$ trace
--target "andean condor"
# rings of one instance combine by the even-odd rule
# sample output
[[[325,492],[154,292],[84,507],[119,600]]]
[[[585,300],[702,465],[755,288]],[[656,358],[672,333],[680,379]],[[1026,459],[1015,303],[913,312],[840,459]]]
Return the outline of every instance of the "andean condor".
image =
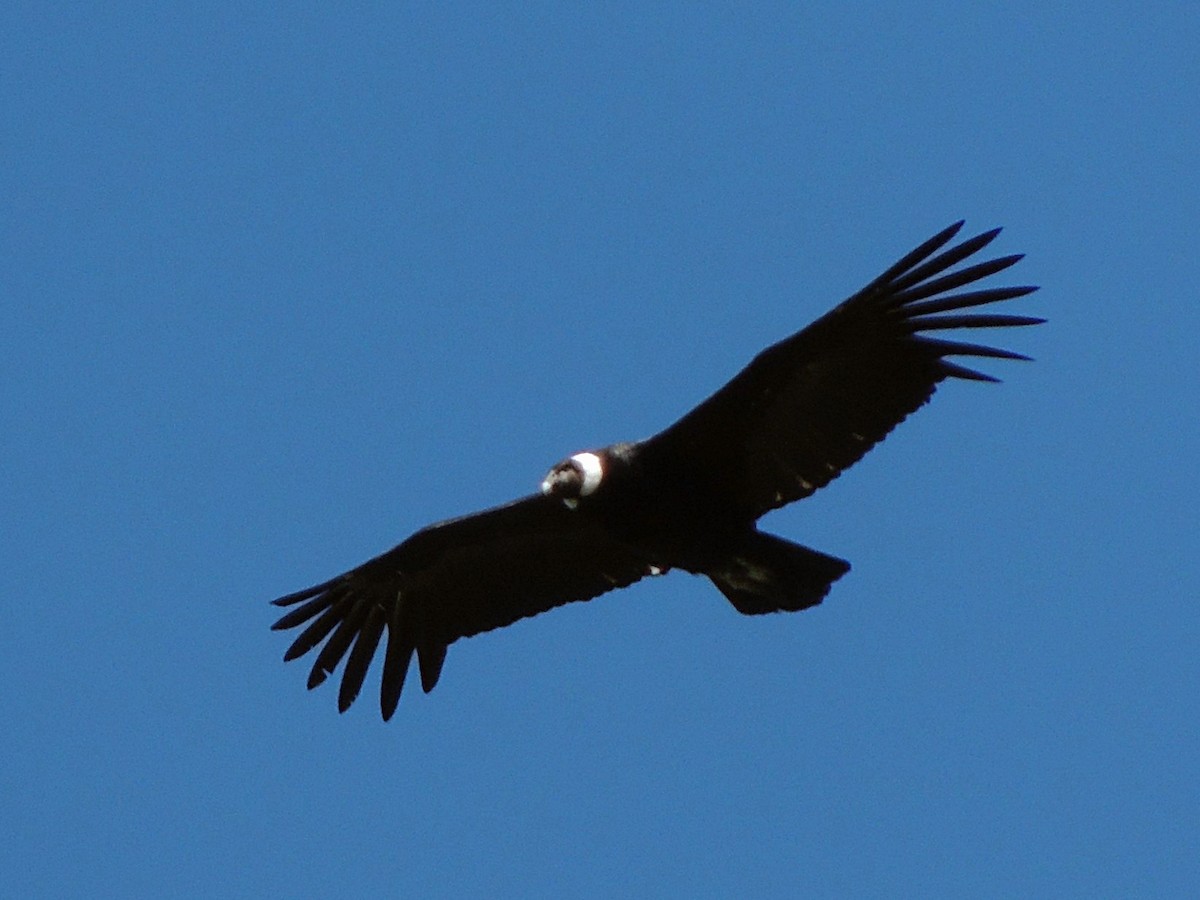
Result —
[[[966,309],[1021,297],[1037,289],[1031,285],[954,291],[1011,267],[1021,254],[953,268],[992,242],[999,228],[942,250],[960,231],[961,220],[923,243],[854,295],[803,330],[760,352],[734,379],[661,433],[645,440],[577,453],[551,468],[538,492],[509,504],[425,527],[396,547],[343,575],[273,602],[292,609],[272,626],[276,631],[308,624],[283,657],[293,660],[321,645],[307,682],[310,690],[325,681],[348,653],[337,702],[342,712],[354,702],[384,632],[386,637],[380,704],[385,721],[395,711],[414,651],[426,693],[437,684],[450,643],[677,568],[707,577],[743,615],[800,610],[820,603],[850,563],[758,530],[755,522],[768,511],[808,496],[834,479],[927,400],[944,378],[996,381],[947,357],[1029,358],[1010,351],[933,337],[946,329],[1024,326],[1045,321],[1028,316],[962,313]]]

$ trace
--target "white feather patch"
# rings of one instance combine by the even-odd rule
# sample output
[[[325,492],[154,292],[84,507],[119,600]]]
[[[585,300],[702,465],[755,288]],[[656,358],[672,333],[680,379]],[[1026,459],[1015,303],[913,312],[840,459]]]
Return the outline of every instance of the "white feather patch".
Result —
[[[587,496],[593,493],[600,485],[603,478],[603,466],[601,460],[596,454],[589,452],[580,452],[571,457],[572,461],[578,463],[582,470],[584,478],[580,491],[580,496]]]

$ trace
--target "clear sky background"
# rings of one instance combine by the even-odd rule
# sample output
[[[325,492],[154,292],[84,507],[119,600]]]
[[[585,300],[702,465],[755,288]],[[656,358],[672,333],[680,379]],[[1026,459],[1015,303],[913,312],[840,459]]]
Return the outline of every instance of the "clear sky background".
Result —
[[[1197,540],[1197,305],[1200,280],[1200,9],[1194,3],[320,4],[7,4],[0,13],[0,503],[1,607],[0,869],[11,896],[1180,896],[1200,884],[1200,544]],[[453,646],[435,692],[407,691],[391,724],[379,721],[376,675],[350,713],[338,716],[334,687],[305,692],[306,664],[284,665],[269,600],[356,565],[427,523],[527,494],[564,454],[657,431],[723,383],[765,345],[805,325],[927,236],[963,216],[971,233],[1004,224],[995,253],[1028,252],[1009,280],[1043,287],[1006,311],[1048,316],[1050,324],[1001,337],[1037,363],[987,362],[1003,385],[955,383],[827,491],[767,518],[769,529],[854,562],[823,606],[801,614],[744,619],[705,581],[679,573]]]

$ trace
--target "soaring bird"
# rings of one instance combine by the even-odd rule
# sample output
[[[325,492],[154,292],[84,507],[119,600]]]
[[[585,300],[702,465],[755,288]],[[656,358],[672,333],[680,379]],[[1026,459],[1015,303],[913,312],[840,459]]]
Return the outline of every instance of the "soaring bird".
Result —
[[[676,569],[707,577],[741,614],[802,610],[819,603],[850,567],[847,561],[758,530],[756,521],[769,511],[812,495],[853,464],[911,413],[927,402],[943,379],[998,380],[947,358],[1029,359],[1011,351],[932,336],[951,329],[1023,326],[1041,323],[1040,317],[962,311],[1021,297],[1037,289],[1031,286],[962,289],[1013,266],[1021,254],[959,266],[994,240],[1000,228],[949,246],[964,224],[960,220],[921,244],[844,302],[799,332],[763,350],[733,379],[669,427],[650,438],[576,453],[549,469],[537,492],[511,503],[427,526],[376,558],[328,581],[272,601],[279,607],[294,607],[271,626],[277,631],[307,625],[284,654],[287,662],[320,647],[307,680],[310,690],[325,681],[345,658],[338,700],[342,712],[354,702],[385,632],[387,637],[381,679],[381,711],[385,721],[394,715],[414,651],[424,692],[437,685],[450,643]]]

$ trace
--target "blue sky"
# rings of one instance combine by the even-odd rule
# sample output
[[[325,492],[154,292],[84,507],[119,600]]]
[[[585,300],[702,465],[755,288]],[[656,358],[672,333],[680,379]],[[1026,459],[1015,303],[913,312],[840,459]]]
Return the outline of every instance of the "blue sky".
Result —
[[[15,2],[0,12],[0,297],[0,437],[5,677],[0,692],[0,867],[15,896],[1082,896],[1179,895],[1200,883],[1200,653],[1196,374],[1200,15],[1193,4],[910,3],[892,8],[853,4],[352,4],[61,7]],[[427,523],[531,492],[550,464],[574,450],[652,434],[724,382],[760,348],[806,324],[925,237],[962,216],[973,231],[1004,224],[996,252],[1027,252],[1012,280],[1044,287],[1012,308],[1051,320],[1003,340],[1037,363],[988,363],[1004,385],[954,384],[827,491],[767,518],[769,529],[854,562],[823,607],[797,615],[743,619],[704,581],[679,574],[454,645],[435,692],[407,691],[391,724],[381,724],[373,695],[339,717],[332,687],[307,694],[303,664],[285,665],[268,600],[356,565]]]

